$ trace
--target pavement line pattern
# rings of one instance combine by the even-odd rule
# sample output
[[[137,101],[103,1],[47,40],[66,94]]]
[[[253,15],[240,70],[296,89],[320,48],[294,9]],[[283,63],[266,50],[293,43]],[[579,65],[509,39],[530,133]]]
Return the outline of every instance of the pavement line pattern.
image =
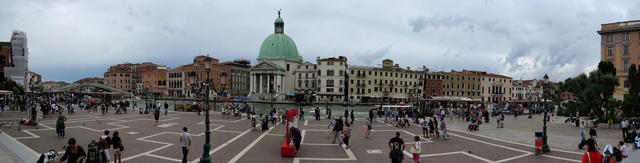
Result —
[[[299,163],[301,159],[302,160],[306,160],[325,161],[344,161],[357,160],[357,159],[351,150],[352,149],[348,149],[342,148],[341,144],[340,147],[344,150],[348,157],[346,158],[317,158],[299,157],[295,157],[293,163]],[[303,129],[301,136],[302,136],[301,145],[307,145],[326,146],[334,146],[339,144],[330,144],[310,143],[303,144],[305,143],[303,143],[305,134],[306,135],[307,130]],[[332,131],[330,130],[309,130],[312,131],[325,131],[323,132]]]
[[[99,130],[82,126],[77,126],[67,127],[64,129],[75,128],[80,128],[92,131],[101,133],[105,130],[119,130],[123,129],[130,128],[129,126],[121,125],[117,123],[123,123],[136,121],[143,120],[149,120],[145,118],[142,119],[124,120],[116,120],[120,122],[116,122],[106,123],[107,125],[118,126],[115,128],[101,129]],[[47,129],[34,129],[20,130],[25,133],[26,133],[31,136],[21,137],[17,137],[13,139],[26,139],[39,138],[41,137],[37,135],[30,132],[31,131],[53,130],[56,129],[42,124],[40,124],[40,126],[43,126]],[[181,119],[178,117],[170,117],[172,118],[161,120],[158,121],[170,121],[178,119]],[[94,121],[95,119],[91,120],[89,121]],[[136,116],[131,116],[134,117]]]
[[[150,153],[144,156],[146,156],[153,157],[166,160],[177,162],[182,162],[182,160],[177,159],[163,156],[152,154]]]
[[[487,162],[491,163],[492,161],[482,157],[471,154],[467,152],[462,152],[462,154],[475,158],[481,160],[485,162]]]
[[[533,153],[526,153],[528,154],[524,154],[517,156],[513,157],[504,159],[502,160],[496,161],[496,163],[500,163],[509,161],[517,159],[528,156],[533,155]]]
[[[451,130],[468,134],[472,135],[489,139],[503,142],[508,143],[520,145],[528,147],[535,147],[534,145],[526,144],[515,142],[504,140],[499,139],[482,135],[477,134],[468,132],[467,131],[463,131],[454,129],[449,129],[447,130]],[[583,153],[578,152],[570,151],[559,149],[552,148],[552,150],[557,151],[573,154],[575,154],[582,155]]]
[[[229,159],[229,163],[234,163],[238,160],[252,148],[272,130],[277,127],[280,123],[276,123],[276,126],[271,127],[270,129],[262,134],[257,138],[250,144],[247,146],[241,151],[237,154],[230,160]]]
[[[577,160],[571,159],[560,157],[548,155],[542,155],[540,156],[551,158],[562,160],[573,162],[581,162],[581,160]]]
[[[167,148],[175,144],[171,143],[156,141],[146,139],[149,138],[165,134],[174,134],[178,135],[182,133],[172,132],[162,132],[160,133],[159,133],[143,137],[136,139],[137,140],[152,143],[161,144],[164,146],[138,154],[128,157],[122,159],[122,161],[130,160],[139,157],[144,156],[148,156],[148,155],[160,150]],[[215,128],[211,130],[214,131],[220,128],[224,127],[224,125],[221,125]],[[202,136],[205,134],[204,132],[193,136]]]
[[[238,139],[251,131],[251,129],[247,129],[247,130],[238,135],[222,144],[209,152],[210,156],[211,155],[221,149],[232,143]],[[200,161],[200,158],[196,158],[198,159],[191,161],[191,163],[196,163]]]

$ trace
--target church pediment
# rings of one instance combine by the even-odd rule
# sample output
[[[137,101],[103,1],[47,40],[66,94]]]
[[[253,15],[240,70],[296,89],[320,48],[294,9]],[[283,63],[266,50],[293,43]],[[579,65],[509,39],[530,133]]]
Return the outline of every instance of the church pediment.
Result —
[[[273,63],[269,62],[262,62],[256,65],[251,68],[251,71],[284,71],[284,68],[282,68],[279,66]]]

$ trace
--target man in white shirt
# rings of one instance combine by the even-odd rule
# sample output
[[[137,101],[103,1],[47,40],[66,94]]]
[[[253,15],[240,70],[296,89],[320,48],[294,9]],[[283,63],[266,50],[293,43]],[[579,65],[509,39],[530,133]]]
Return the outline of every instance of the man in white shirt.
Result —
[[[189,147],[191,144],[191,134],[187,132],[187,127],[183,127],[183,132],[180,136],[180,143],[182,148],[183,156],[182,163],[187,163],[187,158]]]
[[[626,140],[626,137],[629,135],[627,135],[629,123],[627,119],[626,118],[621,122],[621,126],[623,134],[622,133],[623,137],[623,140]]]

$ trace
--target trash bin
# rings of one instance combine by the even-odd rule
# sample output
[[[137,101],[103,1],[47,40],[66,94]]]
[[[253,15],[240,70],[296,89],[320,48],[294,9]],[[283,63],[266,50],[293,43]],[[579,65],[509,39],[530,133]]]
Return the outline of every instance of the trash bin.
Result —
[[[535,153],[538,154],[542,152],[543,140],[543,133],[541,132],[535,132]]]

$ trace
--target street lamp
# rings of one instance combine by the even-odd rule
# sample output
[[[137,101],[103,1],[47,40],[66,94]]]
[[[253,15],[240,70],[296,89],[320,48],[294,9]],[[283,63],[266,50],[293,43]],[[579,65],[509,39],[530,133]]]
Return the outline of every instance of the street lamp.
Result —
[[[211,163],[211,159],[209,153],[211,145],[210,142],[211,142],[211,138],[210,133],[211,133],[210,129],[209,110],[209,93],[210,95],[209,86],[209,74],[211,67],[211,63],[210,65],[211,59],[207,56],[204,61],[205,61],[205,68],[207,75],[205,86],[206,86],[206,96],[205,103],[206,107],[205,114],[205,124],[206,128],[205,133],[205,143],[203,146],[203,152],[202,156],[200,160],[200,163]]]
[[[548,80],[549,78],[547,74],[545,74],[543,78],[544,79],[543,88],[544,109],[543,126],[543,144],[542,149],[544,154],[545,153],[550,152],[550,149],[547,140],[547,120],[548,122],[547,115],[548,110],[547,101],[547,97],[546,93],[548,90],[549,81]]]

